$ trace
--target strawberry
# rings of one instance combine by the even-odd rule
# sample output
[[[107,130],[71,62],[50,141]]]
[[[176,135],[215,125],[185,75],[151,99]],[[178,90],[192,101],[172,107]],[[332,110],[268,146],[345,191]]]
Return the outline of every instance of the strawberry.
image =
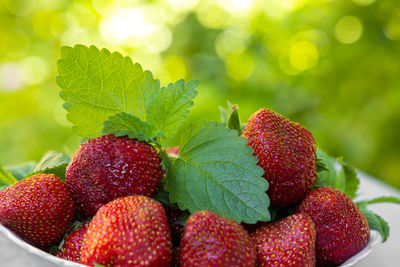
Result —
[[[242,136],[248,139],[248,145],[254,150],[254,154],[259,160],[257,164],[265,170],[264,177],[269,183],[268,194],[271,201],[271,206],[279,207],[291,205],[298,203],[310,192],[316,178],[316,145],[313,136],[309,131],[299,124],[291,121],[279,114],[266,108],[262,108],[250,116]]]
[[[40,248],[47,249],[59,241],[72,222],[74,217],[75,206],[72,195],[67,186],[56,176],[52,174],[37,174],[11,185],[0,194],[0,223],[12,230],[19,235]]]
[[[158,184],[163,174],[160,155],[154,147],[150,144],[126,137],[117,137],[112,134],[105,135],[89,140],[82,144],[74,156],[69,165],[66,172],[66,182],[74,196],[75,199],[81,210],[88,215],[94,215],[101,206],[117,198],[130,195],[137,194],[152,196],[155,192]]]
[[[359,252],[366,244],[369,238],[369,226],[365,216],[351,199],[347,195],[332,187],[321,187],[312,191],[303,201],[298,207],[298,211],[306,213],[311,217],[315,224],[317,233],[316,246],[316,251],[317,263],[321,265],[335,264],[339,264]]]
[[[79,263],[81,262],[80,257],[82,244],[84,239],[84,236],[87,231],[89,224],[90,223],[86,223],[80,225],[69,233],[64,240],[61,247],[58,251],[56,255],[57,257],[71,261],[73,261]]]
[[[200,211],[191,215],[188,219],[184,228],[184,233],[181,241],[180,252],[180,260],[181,266],[255,266],[256,260],[256,251],[249,235],[244,228],[234,221],[230,219],[221,216],[209,211]]]
[[[297,213],[283,219],[283,220],[266,225],[256,230],[251,236],[255,244],[258,257],[258,266],[315,266],[315,245],[316,233],[314,223],[308,215],[301,213]]]
[[[170,231],[167,217],[161,204],[147,196],[135,195],[116,199],[101,207],[91,221],[87,232],[85,236],[81,252],[81,262],[92,267],[96,263],[106,266],[169,266],[171,259],[171,242]]]

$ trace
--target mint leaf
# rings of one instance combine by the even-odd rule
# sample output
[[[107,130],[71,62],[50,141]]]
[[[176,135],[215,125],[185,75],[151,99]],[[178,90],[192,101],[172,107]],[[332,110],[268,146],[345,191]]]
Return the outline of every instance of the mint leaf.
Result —
[[[317,158],[316,163],[317,169],[317,173],[325,171],[329,171],[329,170],[325,164],[321,159]]]
[[[157,130],[155,126],[148,122],[145,122],[134,116],[126,113],[122,112],[108,118],[108,120],[103,123],[104,127],[101,134],[108,134],[112,133],[118,136],[124,136],[126,135],[130,138],[152,143],[156,143],[155,138],[163,135]]]
[[[82,45],[77,45],[74,47],[62,47],[61,52],[61,58],[58,62],[58,72],[57,83],[62,89],[60,96],[65,102],[64,107],[68,112],[67,117],[73,124],[73,131],[80,136],[86,139],[99,136],[101,132],[103,122],[117,113],[124,112],[135,116],[146,122],[146,107],[153,94],[159,90],[159,82],[153,79],[151,72],[142,70],[142,67],[138,63],[134,64],[129,57],[124,57],[120,54],[116,52],[112,53],[105,49],[100,50],[94,46],[87,47]]]
[[[327,154],[322,150],[318,148],[317,149],[317,159],[318,157],[317,165],[319,161],[321,166],[322,163],[324,166],[325,171],[319,172],[317,172],[317,180],[315,186],[315,187],[328,186],[332,186],[341,190],[341,186],[342,182],[337,179],[337,172],[335,166],[334,159]]]
[[[224,124],[213,122],[200,122],[188,126],[183,130],[179,146],[179,156],[171,164],[169,177],[165,188],[170,194],[170,202],[176,202],[181,210],[187,209],[192,213],[202,210],[208,210],[232,219],[238,222],[254,223],[258,221],[270,221],[269,206],[269,198],[265,192],[268,188],[268,182],[262,177],[264,170],[256,165],[258,159],[253,155],[253,151],[250,147],[246,146],[247,140],[238,136],[236,131],[226,128]]]
[[[390,228],[387,222],[378,215],[369,210],[365,208],[362,208],[361,211],[366,217],[367,218],[370,229],[373,229],[378,231],[382,237],[382,242],[386,241],[388,237],[390,232]]]
[[[3,169],[4,168],[0,166],[0,191],[4,189],[10,185],[18,181],[15,177],[13,177],[10,173]]]
[[[21,164],[4,167],[5,170],[7,171],[18,180],[22,180],[26,175],[32,172],[37,164],[37,163],[33,161],[28,161],[30,162],[23,163]]]
[[[359,180],[357,176],[357,174],[354,168],[350,165],[344,162],[343,162],[342,158],[337,159],[340,164],[342,168],[339,173],[338,176],[339,177],[343,176],[344,184],[344,188],[343,192],[347,194],[351,199],[355,198],[356,194],[359,184]]]
[[[48,151],[41,159],[32,172],[26,175],[27,176],[31,176],[38,173],[53,174],[60,178],[61,180],[65,181],[65,175],[66,169],[71,159],[69,156],[63,153],[54,151]]]
[[[176,82],[170,84],[166,87],[161,88],[149,102],[147,109],[147,120],[156,126],[163,134],[166,139],[175,135],[184,122],[189,112],[189,108],[193,106],[193,100],[197,94],[196,88],[199,84],[198,81],[190,81],[186,82],[183,80],[179,80]]]
[[[158,189],[156,193],[153,197],[153,199],[154,199],[161,203],[161,204],[175,208],[177,208],[176,204],[175,203],[171,203],[169,197],[169,193],[166,191],[162,189]]]
[[[324,170],[317,173],[317,180],[314,187],[331,186],[347,194],[351,198],[355,198],[357,190],[359,185],[359,181],[356,170],[350,165],[346,163],[340,158],[334,159],[328,155],[323,151],[317,147],[317,169],[319,164]],[[336,166],[340,167],[338,170]]]

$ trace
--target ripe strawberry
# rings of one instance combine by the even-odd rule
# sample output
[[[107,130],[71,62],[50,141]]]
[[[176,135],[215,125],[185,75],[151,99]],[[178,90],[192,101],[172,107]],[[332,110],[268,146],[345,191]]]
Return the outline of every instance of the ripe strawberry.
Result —
[[[193,266],[250,266],[254,267],[256,262],[256,251],[249,235],[244,228],[234,221],[216,214],[209,211],[202,211],[192,214],[188,219],[185,226],[180,248],[180,262],[182,267]]]
[[[351,199],[345,194],[331,187],[322,187],[312,191],[303,201],[298,208],[298,211],[306,213],[310,216],[315,224],[317,235],[316,248],[317,262],[321,265],[326,265],[331,263],[335,264],[339,264],[359,252],[366,244],[369,238],[369,226],[365,216]]]
[[[294,214],[278,222],[271,223],[256,230],[251,236],[255,244],[258,256],[258,266],[315,266],[315,243],[316,233],[314,223],[308,215],[301,213]]]
[[[155,192],[158,184],[163,174],[161,163],[161,158],[155,148],[149,144],[125,137],[118,137],[111,134],[105,135],[89,140],[82,144],[70,163],[66,172],[66,182],[74,196],[75,199],[81,210],[88,215],[94,215],[101,206],[119,197],[137,194],[152,196]]]
[[[65,238],[61,247],[58,251],[56,255],[57,257],[71,261],[73,261],[79,263],[81,262],[80,257],[82,244],[84,239],[84,236],[87,231],[89,224],[90,223],[86,223],[81,225],[77,228],[70,232]]]
[[[52,174],[37,174],[11,185],[3,191],[0,196],[0,223],[1,223],[19,235],[41,248],[46,249],[58,242],[72,222],[74,217],[75,206],[71,193],[65,184],[56,176]]]
[[[167,217],[161,204],[154,200],[148,197],[140,195],[136,195],[116,199],[100,208],[90,223],[89,227],[84,240],[81,252],[81,263],[92,266],[96,263],[107,266],[169,266],[171,259],[171,242],[170,231]]]
[[[262,108],[250,116],[242,136],[248,139],[248,144],[254,151],[255,156],[259,159],[258,165],[264,169],[264,177],[269,183],[269,188],[267,192],[271,201],[271,206],[281,207],[295,204],[301,201],[310,191],[316,179],[316,145],[313,136],[309,131],[299,124],[291,121],[279,114],[266,108]]]

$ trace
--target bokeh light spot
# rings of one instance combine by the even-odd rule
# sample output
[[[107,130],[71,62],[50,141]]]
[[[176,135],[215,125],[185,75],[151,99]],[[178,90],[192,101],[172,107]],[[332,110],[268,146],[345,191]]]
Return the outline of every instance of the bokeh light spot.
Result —
[[[158,26],[154,26],[152,30],[152,34],[146,36],[144,43],[144,46],[148,52],[153,53],[157,53],[161,52],[165,50],[171,45],[172,41],[172,34],[169,28],[165,25],[156,25]]]
[[[366,6],[371,4],[375,2],[377,0],[351,0],[358,5],[362,6]]]
[[[236,17],[243,17],[248,16],[252,9],[253,5],[253,0],[218,0],[218,4],[226,11],[230,14]]]
[[[250,54],[246,53],[238,53],[240,54],[235,54],[230,56],[226,62],[227,66],[227,71],[230,77],[234,79],[235,80],[240,81],[245,80],[250,77],[253,72],[254,68],[254,62],[253,58]]]
[[[215,43],[216,50],[218,54],[221,58],[226,58],[230,55],[236,53],[240,53],[246,49],[246,40],[249,34],[246,30],[242,29],[238,29],[237,27],[227,29],[218,36]]]
[[[334,32],[335,34],[336,39],[340,42],[344,44],[351,44],[355,42],[360,39],[361,36],[363,31],[363,26],[360,20],[357,18],[353,16],[345,16],[340,19],[335,26]]]
[[[319,56],[319,55],[318,51],[316,47],[313,43],[306,41],[302,41],[295,43],[291,48],[289,54],[289,59],[292,66],[301,71],[307,70],[313,67],[317,64]]]
[[[392,16],[389,21],[387,25],[384,28],[384,32],[385,36],[391,40],[400,40],[400,9],[398,9]]]
[[[170,6],[181,11],[191,10],[192,9],[196,7],[199,2],[199,0],[167,0]]]
[[[219,29],[224,28],[227,24],[227,15],[224,11],[219,5],[213,4],[202,4],[204,5],[200,5],[198,9],[196,14],[198,19],[200,22],[202,24],[206,27]]]
[[[8,62],[1,65],[0,66],[0,90],[5,91],[14,91],[19,89],[23,86],[23,82],[21,70],[20,65],[14,62]]]
[[[283,7],[287,10],[288,10],[292,11],[297,10],[303,7],[308,1],[309,0],[281,0],[282,4]]]
[[[68,45],[73,46],[76,44],[76,40],[79,40],[79,43],[82,44],[89,45],[93,44],[93,43],[85,29],[78,27],[70,27],[69,29],[64,32],[61,38],[61,43],[64,45]]]
[[[100,31],[102,36],[105,41],[114,44],[123,44],[124,42],[132,37],[136,37],[142,39],[153,31],[153,27],[145,18],[141,10],[136,8],[126,8],[117,10],[109,17],[101,21],[100,26]]]
[[[34,56],[30,56],[23,59],[20,63],[20,65],[22,73],[22,78],[25,84],[31,85],[38,84],[45,80],[47,77],[49,71],[47,62],[43,59],[44,58]]]

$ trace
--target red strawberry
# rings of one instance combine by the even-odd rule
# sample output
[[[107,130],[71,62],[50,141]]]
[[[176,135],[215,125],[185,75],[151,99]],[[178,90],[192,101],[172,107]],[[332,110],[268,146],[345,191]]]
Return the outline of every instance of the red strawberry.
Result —
[[[169,266],[171,259],[171,242],[170,231],[167,217],[161,204],[147,196],[135,195],[117,199],[101,207],[91,221],[82,246],[81,255],[81,259],[82,263],[92,266],[96,263],[107,266]]]
[[[80,257],[82,244],[84,239],[84,236],[87,231],[89,224],[90,223],[86,223],[81,225],[77,228],[70,232],[65,238],[61,248],[57,252],[56,256],[66,260],[73,261],[79,263],[81,262]]]
[[[316,233],[314,223],[308,215],[302,213],[298,213],[290,216],[280,221],[271,223],[256,230],[251,236],[255,244],[258,256],[258,265],[262,267],[267,266],[315,266],[315,243]]]
[[[216,214],[209,211],[201,211],[195,213],[188,218],[185,226],[180,248],[180,261],[182,267],[193,266],[250,266],[254,267],[256,262],[256,251],[249,235],[244,228],[234,221]]]
[[[264,177],[269,183],[268,195],[271,201],[271,206],[286,206],[295,204],[301,201],[310,191],[316,179],[316,145],[313,136],[309,131],[299,124],[291,121],[279,114],[266,108],[263,108],[252,114],[248,121],[242,136],[248,139],[248,144],[254,151],[255,156],[259,159],[258,165],[264,169]]]
[[[161,163],[161,158],[155,148],[149,144],[125,137],[117,137],[111,134],[105,135],[89,140],[82,144],[70,163],[66,172],[66,183],[70,188],[81,210],[89,215],[94,215],[101,206],[119,197],[137,194],[152,196],[155,192],[158,184],[163,174]]]
[[[365,216],[351,199],[345,194],[331,187],[321,187],[311,192],[303,201],[298,208],[298,211],[307,213],[315,223],[317,235],[316,248],[317,262],[321,265],[326,265],[331,263],[335,264],[339,264],[359,252],[366,244],[369,238],[369,228],[367,220]]]
[[[56,176],[52,174],[37,174],[11,185],[0,194],[0,223],[12,230],[22,237],[28,240],[37,246],[46,249],[58,242],[72,222],[74,217],[75,205],[71,193],[66,185]]]

